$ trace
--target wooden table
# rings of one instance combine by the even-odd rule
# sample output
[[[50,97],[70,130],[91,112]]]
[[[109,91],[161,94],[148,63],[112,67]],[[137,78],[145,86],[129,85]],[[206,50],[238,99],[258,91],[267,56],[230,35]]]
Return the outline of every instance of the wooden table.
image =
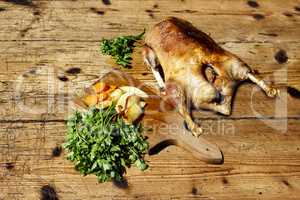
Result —
[[[300,199],[300,102],[298,89],[300,89],[300,2],[296,0],[270,0],[251,2],[244,0],[156,0],[105,0],[5,0],[0,2],[0,169],[0,199],[39,199],[41,187],[48,185],[55,189],[59,199],[225,199]],[[70,100],[74,94],[113,66],[99,51],[99,42],[101,38],[129,34],[136,34],[156,23],[167,16],[175,16],[184,18],[192,22],[195,26],[208,33],[223,47],[237,54],[264,77],[273,82],[283,90],[280,99],[269,99],[254,84],[246,83],[240,86],[236,95],[232,115],[226,117],[203,111],[193,113],[208,133],[205,138],[217,144],[222,149],[225,160],[224,165],[209,165],[197,160],[182,149],[172,146],[163,151],[158,155],[147,157],[151,168],[142,173],[134,167],[127,171],[128,187],[121,189],[110,183],[99,184],[94,176],[82,177],[65,158],[67,153],[57,148],[63,143],[66,132],[66,119],[71,110]],[[142,64],[139,47],[134,55],[133,68],[125,71],[148,84],[155,84],[152,73]]]

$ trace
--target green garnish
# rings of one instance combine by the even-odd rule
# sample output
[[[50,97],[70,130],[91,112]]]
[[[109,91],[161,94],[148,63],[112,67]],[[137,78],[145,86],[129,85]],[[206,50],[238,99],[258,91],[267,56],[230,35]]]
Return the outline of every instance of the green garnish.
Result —
[[[142,38],[145,33],[145,29],[141,34],[134,36],[133,35],[127,36],[122,36],[112,39],[104,39],[101,41],[100,48],[102,54],[111,56],[115,59],[116,63],[126,68],[129,68],[131,63],[132,57],[131,57],[134,47],[134,43],[142,39]]]
[[[63,147],[68,150],[68,159],[74,162],[76,168],[82,175],[95,174],[98,178],[99,182],[103,182],[111,180],[115,180],[119,181],[123,179],[123,175],[126,171],[126,167],[130,167],[131,164],[135,164],[140,170],[145,170],[148,166],[143,158],[148,149],[148,143],[142,133],[143,129],[140,123],[133,125],[129,125],[125,124],[121,116],[117,115],[113,105],[108,108],[102,109],[92,108],[85,113],[75,112],[73,116],[68,121],[67,140]]]

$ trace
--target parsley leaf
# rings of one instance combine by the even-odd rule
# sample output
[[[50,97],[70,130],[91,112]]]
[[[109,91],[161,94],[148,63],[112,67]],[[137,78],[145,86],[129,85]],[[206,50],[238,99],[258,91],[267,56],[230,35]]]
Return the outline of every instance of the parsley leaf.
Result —
[[[126,171],[126,167],[130,167],[131,164],[135,164],[140,170],[145,170],[148,166],[143,157],[147,152],[149,145],[142,133],[143,129],[141,123],[127,125],[123,120],[116,112],[113,105],[105,109],[92,108],[84,114],[76,111],[68,121],[67,126],[68,125],[66,142],[63,147],[69,152],[67,158],[75,163],[75,167],[82,175],[95,174],[98,178],[99,182],[105,182],[113,179],[118,181],[123,180],[123,176]]]
[[[126,36],[122,36],[112,39],[102,39],[100,46],[101,53],[105,55],[109,55],[113,57],[114,60],[115,58],[116,63],[126,68],[129,68],[131,63],[132,58],[131,56],[133,52],[134,46],[135,48],[134,43],[142,39],[142,38],[145,33],[145,29],[143,32],[138,35],[134,36],[132,35]]]

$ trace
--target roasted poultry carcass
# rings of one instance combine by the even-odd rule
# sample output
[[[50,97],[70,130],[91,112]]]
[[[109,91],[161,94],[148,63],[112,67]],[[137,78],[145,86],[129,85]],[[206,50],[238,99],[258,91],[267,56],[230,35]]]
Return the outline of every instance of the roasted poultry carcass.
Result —
[[[154,26],[146,35],[145,42],[145,46],[143,50],[144,62],[151,68],[160,88],[164,91],[167,96],[171,97],[172,101],[178,108],[179,113],[182,115],[193,134],[197,136],[203,132],[200,126],[194,123],[186,106],[191,102],[196,109],[208,109],[226,115],[231,114],[231,106],[232,96],[238,82],[249,79],[263,89],[269,97],[275,97],[278,91],[272,87],[268,85],[262,80],[256,77],[248,65],[235,55],[223,49],[211,38],[206,34],[196,28],[190,23],[182,19],[170,17]],[[158,70],[161,65],[163,71],[164,77],[162,77]]]

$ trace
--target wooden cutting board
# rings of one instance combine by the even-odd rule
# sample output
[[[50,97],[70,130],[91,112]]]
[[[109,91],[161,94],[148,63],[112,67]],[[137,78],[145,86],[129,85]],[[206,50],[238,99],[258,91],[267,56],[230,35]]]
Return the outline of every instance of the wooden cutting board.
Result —
[[[161,150],[170,145],[177,145],[192,153],[196,158],[208,163],[217,164],[223,164],[223,156],[219,148],[201,137],[196,138],[185,128],[183,119],[176,110],[164,99],[162,97],[158,91],[151,87],[146,85],[127,74],[118,70],[111,70],[92,84],[90,87],[84,89],[82,93],[74,98],[73,102],[76,108],[86,110],[88,107],[84,104],[83,99],[91,90],[91,86],[100,81],[110,85],[125,86],[134,86],[141,89],[147,93],[150,97],[145,100],[147,104],[142,121],[146,131],[144,133],[148,138],[150,145],[149,155],[158,154]]]

